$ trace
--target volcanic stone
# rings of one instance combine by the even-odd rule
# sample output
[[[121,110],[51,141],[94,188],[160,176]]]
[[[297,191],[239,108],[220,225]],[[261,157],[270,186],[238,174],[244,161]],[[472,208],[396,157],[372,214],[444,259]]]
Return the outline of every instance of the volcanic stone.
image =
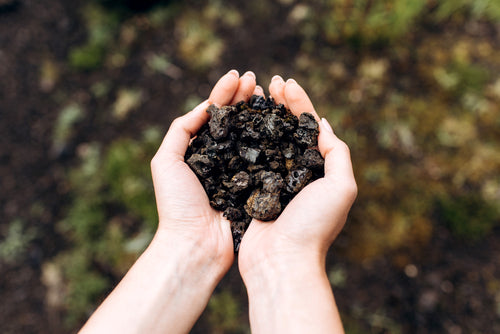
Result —
[[[219,107],[211,105],[207,110],[211,117],[208,123],[201,128],[189,146],[185,156],[185,161],[197,176],[209,197],[210,205],[216,209],[224,212],[224,216],[231,222],[235,253],[239,250],[240,241],[253,218],[265,221],[275,220],[297,193],[311,182],[323,176],[324,161],[316,147],[319,127],[313,115],[308,113],[302,113],[298,118],[287,110],[282,104],[276,105],[273,99],[260,96],[252,96],[248,102],[239,102],[234,105]]]

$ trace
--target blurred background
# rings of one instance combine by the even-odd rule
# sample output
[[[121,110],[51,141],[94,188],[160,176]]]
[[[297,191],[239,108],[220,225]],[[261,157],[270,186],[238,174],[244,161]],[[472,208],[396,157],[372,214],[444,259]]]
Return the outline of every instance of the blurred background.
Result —
[[[500,2],[496,0],[413,0],[231,1],[209,0],[170,1],[108,0],[0,0],[0,333],[75,333],[149,243],[157,223],[149,163],[171,121],[205,99],[216,80],[230,69],[253,70],[265,88],[274,74],[295,78],[307,90],[320,115],[329,119],[338,135],[350,146],[360,193],[345,228],[329,253],[327,271],[348,333],[500,333]],[[218,287],[192,333],[249,333],[246,292],[235,265]]]

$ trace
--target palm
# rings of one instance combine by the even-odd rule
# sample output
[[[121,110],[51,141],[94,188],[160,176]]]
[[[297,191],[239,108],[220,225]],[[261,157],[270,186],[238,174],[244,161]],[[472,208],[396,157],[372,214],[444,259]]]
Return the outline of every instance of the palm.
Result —
[[[202,237],[204,246],[213,249],[227,261],[232,261],[233,253],[233,245],[229,222],[223,217],[221,213],[210,206],[208,198],[202,186],[196,176],[184,162],[177,161],[169,168],[165,170],[169,178],[169,182],[165,183],[165,189],[160,185],[157,190],[159,195],[157,197],[160,222],[164,221],[169,223],[164,228],[175,231],[191,239]]]
[[[318,187],[319,180],[305,188],[288,205],[276,221],[268,222],[263,222],[254,220],[245,234],[241,245],[239,257],[239,263],[240,269],[244,272],[250,269],[259,262],[264,260],[269,254],[289,256],[292,257],[297,252],[306,247],[317,246],[318,242],[323,239],[327,232],[322,230],[321,225],[326,226],[320,221],[325,218],[314,214],[320,211],[315,206],[315,200],[317,200],[317,194],[315,191]]]
[[[341,183],[337,186],[328,182],[324,179],[319,179],[304,188],[288,205],[275,222],[269,222],[253,221],[243,238],[239,256],[240,268],[244,270],[253,266],[256,261],[260,261],[270,253],[293,257],[295,253],[306,250],[321,253],[326,251],[343,226],[346,218],[346,212],[345,207],[346,201],[344,192],[345,188]],[[326,192],[329,196],[317,196]]]
[[[252,221],[242,240],[239,257],[239,265],[242,272],[249,270],[255,265],[269,257],[294,258],[295,254],[306,252],[323,256],[345,223],[347,213],[356,195],[356,187],[352,171],[348,149],[346,145],[331,133],[320,123],[320,133],[318,139],[318,147],[325,160],[325,177],[317,180],[305,187],[288,205],[275,222],[268,222]],[[284,82],[278,79],[272,81],[269,88],[273,97],[278,103],[282,103],[290,109],[292,113],[298,115],[303,112],[311,112],[319,120],[313,106],[304,90],[294,82]]]
[[[204,189],[194,173],[184,161],[184,156],[190,140],[208,119],[208,114],[204,111],[212,103],[223,105],[232,104],[242,100],[248,100],[256,86],[254,73],[248,72],[239,78],[238,72],[231,71],[220,79],[214,87],[208,100],[202,103],[191,112],[175,120],[172,124],[161,146],[152,162],[153,178],[160,222],[159,229],[181,237],[184,242],[191,241],[209,256],[213,256],[221,260],[229,267],[234,257],[232,236],[229,221],[223,217],[221,213],[210,207],[209,201]]]
[[[202,186],[196,176],[184,162],[180,161],[175,161],[172,166],[165,171],[166,172],[169,182],[165,184],[165,189],[161,189],[164,185],[160,185],[158,190],[159,196],[157,196],[159,216],[161,220],[169,221],[169,225],[173,221],[181,224],[190,226],[192,228],[197,228],[204,225],[199,223],[201,221],[212,221],[217,212],[210,207],[207,196]]]

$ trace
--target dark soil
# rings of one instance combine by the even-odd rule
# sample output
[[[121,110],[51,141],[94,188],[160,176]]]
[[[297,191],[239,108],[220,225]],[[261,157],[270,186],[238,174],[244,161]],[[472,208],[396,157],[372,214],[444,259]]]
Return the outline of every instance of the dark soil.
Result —
[[[66,247],[54,224],[61,219],[68,196],[68,188],[64,178],[67,168],[74,163],[75,149],[78,144],[93,141],[107,143],[121,136],[137,137],[147,125],[160,124],[165,130],[181,109],[188,95],[208,96],[210,84],[230,68],[251,69],[264,76],[271,76],[275,70],[286,77],[292,71],[288,65],[300,51],[298,37],[270,18],[283,17],[288,8],[269,4],[270,19],[256,25],[249,20],[240,28],[222,30],[236,51],[224,55],[218,67],[204,73],[183,69],[181,77],[158,76],[151,80],[141,74],[146,55],[159,50],[173,50],[175,46],[170,34],[145,27],[133,48],[125,66],[88,73],[71,71],[66,64],[70,47],[85,42],[86,34],[79,10],[84,1],[43,0],[0,1],[0,145],[0,238],[6,236],[8,223],[19,218],[25,222],[25,228],[35,228],[37,236],[21,259],[13,263],[0,263],[0,333],[65,333],[61,314],[46,306],[46,290],[41,282],[41,265]],[[367,264],[355,264],[336,254],[329,254],[329,267],[341,269],[348,278],[333,289],[341,312],[350,314],[345,320],[350,324],[359,324],[360,332],[369,324],[380,333],[390,333],[394,322],[401,325],[403,333],[500,333],[497,288],[486,283],[500,277],[500,238],[497,230],[481,243],[473,244],[455,240],[444,228],[437,226],[434,238],[417,252],[409,249],[405,256],[413,258],[414,266],[399,267],[392,259],[381,258]],[[114,100],[117,87],[112,87],[108,97],[99,101],[88,92],[92,83],[105,80],[141,87],[147,96],[140,112],[132,113],[125,121],[115,122],[101,115],[102,110]],[[61,108],[61,95],[90,106],[85,118],[79,122],[64,152],[54,152],[52,146],[53,125]],[[39,82],[40,62],[49,56],[61,70],[56,88],[48,88]],[[237,276],[237,268],[233,267],[221,284],[230,284],[235,292],[244,295],[245,290]],[[266,53],[277,65],[264,63],[252,56],[255,50]],[[202,318],[192,331],[202,333],[206,319]],[[355,62],[353,54],[339,54],[339,59]],[[341,249],[345,241],[341,235],[335,246]],[[181,66],[183,62],[173,55],[172,60]]]

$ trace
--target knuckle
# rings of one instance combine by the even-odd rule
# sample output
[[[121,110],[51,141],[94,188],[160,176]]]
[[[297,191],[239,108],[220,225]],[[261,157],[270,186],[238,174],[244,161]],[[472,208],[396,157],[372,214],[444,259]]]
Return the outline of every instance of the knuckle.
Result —
[[[155,154],[151,160],[150,165],[151,171],[153,171],[153,172],[158,168],[159,162],[158,154],[159,153]]]
[[[356,199],[358,192],[358,188],[356,182],[354,178],[347,178],[333,185],[336,191],[348,202],[352,203]]]
[[[353,201],[354,201],[357,196],[358,192],[358,188],[355,180],[353,179],[352,178],[345,186],[345,192],[347,197]]]
[[[340,150],[347,155],[351,156],[350,155],[350,149],[348,145],[343,141],[339,139],[339,143],[340,141],[338,148]]]
[[[301,97],[294,95],[287,95],[287,100],[289,103],[290,104],[298,104],[303,102],[303,99]]]
[[[172,128],[176,128],[180,127],[182,123],[182,118],[185,116],[182,116],[175,118],[172,122],[170,126]]]

